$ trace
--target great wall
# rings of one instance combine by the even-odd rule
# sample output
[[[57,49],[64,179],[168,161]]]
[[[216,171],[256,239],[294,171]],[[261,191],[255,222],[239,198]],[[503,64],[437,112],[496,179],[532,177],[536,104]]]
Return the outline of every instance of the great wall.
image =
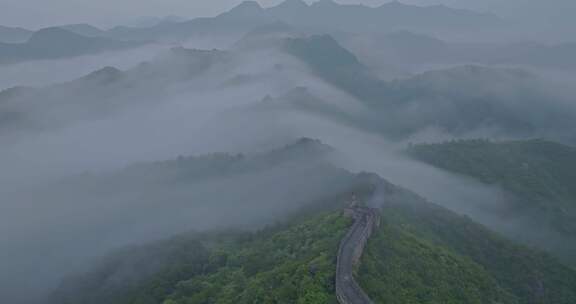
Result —
[[[346,235],[341,241],[338,251],[336,275],[336,293],[339,303],[344,304],[373,304],[371,300],[358,284],[354,278],[354,268],[359,263],[369,238],[379,225],[380,221],[380,215],[378,210],[371,208],[361,206],[353,199],[351,206],[344,210],[345,215],[352,217],[355,221]]]

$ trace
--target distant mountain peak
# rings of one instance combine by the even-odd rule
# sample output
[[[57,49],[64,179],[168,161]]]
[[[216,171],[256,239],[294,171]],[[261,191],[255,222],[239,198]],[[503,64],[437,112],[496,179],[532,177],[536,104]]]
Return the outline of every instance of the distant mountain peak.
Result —
[[[44,28],[39,30],[34,33],[34,36],[51,35],[59,35],[63,34],[74,35],[73,33],[67,30],[63,29],[59,27],[47,27],[49,28]]]
[[[261,5],[256,1],[250,0],[246,0],[241,3],[232,9],[231,12],[233,11],[237,12],[240,11],[245,12],[258,11],[262,11],[263,9]]]
[[[316,157],[321,157],[335,151],[333,147],[326,144],[319,140],[306,137],[302,137],[293,142],[288,144],[281,148],[272,151],[268,154],[271,156],[283,158],[290,158],[305,157],[308,159],[312,159]]]
[[[47,28],[41,29],[36,32],[29,38],[28,42],[33,44],[54,43],[58,43],[62,41],[68,41],[71,39],[86,38],[83,36],[75,33],[61,28],[54,27]]]
[[[90,30],[101,31],[101,29],[95,26],[89,24],[83,23],[79,23],[75,24],[69,24],[58,27],[66,30],[68,28],[80,28]]]
[[[115,67],[111,66],[107,66],[105,67],[100,69],[90,74],[91,75],[117,75],[122,73],[122,71]]]
[[[35,40],[47,38],[57,38],[75,36],[80,36],[68,30],[67,30],[57,27],[50,27],[48,28],[44,28],[37,31],[31,36],[30,40]]]
[[[318,139],[315,139],[307,137],[304,137],[300,138],[290,146],[305,146],[322,147],[326,148],[330,147]]]
[[[284,22],[276,20],[277,21],[256,27],[245,35],[239,41],[235,43],[234,47],[245,48],[266,47],[273,46],[277,46],[278,42],[283,38],[300,36],[298,30],[292,26]]]
[[[249,21],[253,22],[260,19],[265,18],[265,9],[256,1],[244,1],[230,10],[219,15],[218,17],[225,18],[225,19],[230,18],[234,20],[240,20]]]
[[[327,67],[342,66],[358,66],[360,63],[356,56],[340,45],[332,36],[326,34],[324,35],[315,35],[307,37],[289,38],[285,39],[285,45],[290,53],[300,58],[317,66]]]
[[[121,79],[123,75],[123,71],[111,66],[107,66],[103,68],[93,72],[82,78],[86,80],[102,84],[109,84],[117,81]]]
[[[302,8],[306,8],[310,6],[304,1],[302,0],[286,0],[273,8],[287,8],[292,9],[296,8],[297,9]]]
[[[99,28],[89,24],[66,24],[68,25],[59,26],[59,28],[74,33],[85,36],[97,36],[101,35],[105,32]]]

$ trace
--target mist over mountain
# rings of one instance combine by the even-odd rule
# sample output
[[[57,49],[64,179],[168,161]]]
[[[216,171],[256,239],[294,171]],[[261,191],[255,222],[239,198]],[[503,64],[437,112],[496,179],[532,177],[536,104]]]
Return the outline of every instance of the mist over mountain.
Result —
[[[487,184],[496,185],[507,191],[508,198],[505,204],[497,206],[485,206],[485,212],[501,218],[506,224],[498,229],[510,237],[531,245],[545,248],[570,264],[574,264],[574,240],[576,231],[573,225],[575,215],[571,179],[572,172],[571,167],[576,154],[573,147],[542,140],[492,142],[487,140],[467,140],[433,144],[411,146],[407,152],[415,158],[450,171],[475,178]],[[536,222],[539,228],[533,229]]]
[[[200,74],[226,58],[226,53],[218,51],[207,51],[176,49],[172,49],[162,56],[154,63],[144,63],[128,71],[122,71],[112,67],[106,67],[73,81],[42,88],[15,88],[6,90],[0,93],[0,97],[5,115],[1,123],[4,130],[44,130],[64,125],[80,119],[104,117],[130,105],[129,101],[140,104],[160,98],[163,94],[163,89],[170,84],[175,84]]]
[[[116,41],[110,39],[91,37],[86,37],[58,28],[47,28],[36,32],[35,31],[25,43],[4,43],[0,44],[0,64],[8,64],[31,60],[54,59],[77,56],[101,52],[134,47],[141,45],[141,43]]]
[[[458,27],[464,30],[482,27],[498,27],[501,22],[496,16],[472,11],[454,9],[444,6],[433,6],[425,7],[408,5],[397,2],[388,3],[375,8],[361,5],[354,5],[340,4],[329,0],[316,2],[310,5],[301,0],[287,0],[276,6],[264,9],[257,1],[245,1],[228,11],[213,17],[198,18],[182,22],[161,22],[156,25],[145,28],[116,27],[101,34],[106,37],[130,40],[136,39],[143,40],[179,40],[201,35],[211,35],[236,34],[240,31],[246,31],[254,27],[279,21],[311,29],[333,30],[359,32],[390,31],[396,29],[445,29]]]
[[[573,42],[557,43],[521,42],[507,43],[455,42],[445,41],[432,36],[406,31],[396,32],[368,37],[351,37],[342,41],[374,63],[399,63],[416,66],[426,64],[464,64],[468,63],[492,65],[516,65],[562,69],[573,69],[575,65],[572,54],[575,46]]]
[[[336,109],[325,112],[316,108],[314,113],[332,117],[370,131],[378,132],[395,139],[404,139],[432,131],[460,137],[487,135],[499,137],[543,137],[569,142],[575,140],[568,130],[574,127],[575,108],[564,95],[555,93],[554,88],[538,77],[522,70],[473,66],[466,66],[423,73],[409,78],[392,81],[383,81],[354,55],[329,36],[313,36],[302,38],[276,38],[277,30],[271,39],[266,38],[269,43],[263,45],[260,36],[268,37],[267,33],[255,33],[243,39],[241,45],[251,52],[256,48],[279,54],[291,55],[309,67],[314,74],[328,84],[356,98],[372,111],[361,113],[352,113]],[[8,90],[2,93],[5,128],[42,129],[66,124],[68,120],[60,110],[57,117],[51,118],[50,111],[39,111],[39,105],[55,109],[66,107],[70,114],[69,119],[94,118],[112,113],[129,105],[128,100],[133,100],[139,104],[166,96],[168,88],[183,82],[203,82],[202,77],[207,77],[216,70],[241,63],[246,50],[214,51],[189,50],[182,48],[175,48],[151,63],[143,64],[125,72],[110,67],[102,69],[75,81],[40,89],[29,89],[23,88]],[[229,82],[221,80],[222,84],[245,80],[247,85],[253,82],[248,75],[238,75]],[[308,97],[302,96],[298,99],[303,103],[309,98],[308,104],[318,103],[311,92]],[[289,28],[279,27],[283,34]],[[255,101],[267,94],[253,97]],[[65,103],[66,99],[74,102],[70,104]]]
[[[453,136],[459,136],[488,134],[492,136],[539,137],[547,137],[574,143],[574,139],[569,132],[565,133],[573,122],[575,108],[565,96],[553,92],[553,87],[547,88],[545,82],[522,70],[467,66],[428,72],[409,78],[387,82],[381,80],[368,68],[360,62],[355,55],[343,48],[330,36],[314,36],[309,38],[288,40],[287,50],[310,65],[313,71],[327,81],[365,102],[373,111],[365,117],[348,117],[360,126],[385,133],[390,136],[409,136],[434,128],[439,132],[447,132]],[[548,117],[554,117],[553,121]]]
[[[30,36],[32,35],[32,31],[23,28],[19,28],[2,26],[0,24],[0,42],[5,43],[18,43],[23,42],[29,39]]]
[[[39,31],[0,27],[0,302],[19,304],[139,303],[143,304],[238,303],[337,303],[346,298],[370,298],[373,303],[498,303],[571,304],[575,302],[576,198],[574,180],[576,115],[573,41],[555,41],[534,33],[532,42],[515,22],[493,14],[444,6],[389,2],[372,6],[356,2],[286,0],[268,4],[248,0],[210,17],[187,19],[173,16],[129,18],[107,27],[70,17]],[[135,17],[160,4],[157,15],[187,15],[186,11],[164,12],[169,3],[155,4],[143,0],[131,13]],[[216,5],[202,0],[191,5]],[[121,5],[106,8],[121,12]]]
[[[92,37],[102,36],[103,35],[105,31],[97,27],[93,26],[89,24],[71,24],[67,25],[59,26],[58,28],[78,34],[83,36]]]
[[[335,303],[334,288],[329,279],[334,276],[336,257],[331,248],[337,247],[338,238],[344,234],[347,220],[336,211],[351,193],[364,197],[379,191],[383,196],[371,202],[381,207],[385,224],[375,231],[374,241],[369,243],[358,276],[371,297],[383,302],[389,299],[414,300],[455,299],[481,301],[485,299],[509,303],[538,300],[547,303],[565,303],[574,297],[575,272],[547,255],[513,243],[496,235],[472,221],[426,201],[413,193],[368,174],[353,175],[351,187],[330,197],[324,197],[310,203],[307,208],[284,221],[255,233],[224,231],[212,233],[188,233],[143,246],[125,248],[107,256],[82,274],[67,278],[51,297],[51,303],[91,303],[96,302],[121,303],[133,301],[168,301],[172,303],[195,303],[225,301],[244,303],[290,299],[294,301],[307,301]],[[404,286],[397,284],[402,281],[423,282],[415,286]],[[517,272],[527,266],[538,272]],[[546,287],[542,290],[537,285]]]
[[[30,301],[48,286],[53,288],[61,277],[111,249],[127,242],[136,243],[162,238],[183,231],[234,227],[251,230],[280,219],[287,213],[294,212],[316,199],[344,190],[353,185],[353,178],[346,171],[329,166],[327,159],[332,149],[312,139],[302,139],[269,152],[253,155],[219,153],[210,155],[184,157],[160,162],[136,164],[125,169],[112,172],[79,175],[21,192],[7,189],[2,190],[2,196],[12,203],[3,206],[7,212],[2,215],[2,230],[11,232],[3,235],[2,241],[7,247],[1,254],[2,266],[9,273],[22,275],[1,276],[3,297],[14,298],[30,287]],[[15,219],[24,217],[34,218],[34,223],[23,222]],[[49,237],[49,242],[30,242]],[[75,225],[73,231],[67,228]]]

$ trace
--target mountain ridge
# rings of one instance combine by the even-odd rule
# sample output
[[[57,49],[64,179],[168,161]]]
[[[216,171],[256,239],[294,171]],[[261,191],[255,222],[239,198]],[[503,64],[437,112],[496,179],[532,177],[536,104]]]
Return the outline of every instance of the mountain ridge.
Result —
[[[0,43],[18,43],[26,41],[32,35],[33,31],[26,29],[18,27],[9,27],[0,25]]]
[[[271,7],[263,7],[255,0],[244,1],[227,11],[212,17],[201,17],[182,22],[176,22],[168,24],[161,24],[148,28],[117,27],[105,32],[103,36],[119,39],[130,39],[153,40],[161,39],[178,40],[207,33],[218,34],[227,33],[246,32],[255,27],[279,21],[297,25],[308,28],[331,29],[354,31],[371,31],[406,27],[427,28],[443,28],[457,24],[464,28],[473,28],[483,25],[498,26],[501,22],[499,18],[493,15],[458,9],[454,9],[444,6],[415,6],[402,4],[399,10],[397,5],[384,5],[377,7],[371,7],[360,5],[340,4],[329,0],[316,2],[310,5],[300,0],[288,0]]]
[[[354,176],[354,186],[344,191],[320,198],[286,220],[260,230],[248,233],[236,230],[207,233],[188,233],[172,239],[124,250],[107,258],[94,268],[88,268],[88,272],[65,280],[53,297],[53,304],[77,303],[153,303],[188,304],[221,302],[228,303],[267,303],[288,300],[297,303],[336,303],[334,281],[338,243],[351,222],[341,215],[341,208],[355,195],[359,201],[382,207],[382,224],[368,244],[358,272],[359,281],[370,297],[379,302],[391,300],[430,304],[441,302],[499,303],[514,304],[534,301],[545,304],[569,304],[575,298],[576,272],[543,253],[520,246],[503,238],[471,220],[428,202],[407,190],[395,186],[372,174],[362,173]],[[125,280],[115,280],[125,275],[125,269],[134,275]],[[374,198],[375,190],[384,195]],[[532,271],[518,272],[528,266]],[[179,257],[166,260],[164,256]],[[163,263],[151,263],[154,259]]]
[[[42,29],[31,34],[27,41],[22,43],[0,43],[0,64],[9,64],[32,60],[55,59],[85,55],[106,51],[125,49],[140,46],[145,43],[139,42],[131,42],[119,41],[108,38],[98,37],[88,37],[57,27],[51,27]]]

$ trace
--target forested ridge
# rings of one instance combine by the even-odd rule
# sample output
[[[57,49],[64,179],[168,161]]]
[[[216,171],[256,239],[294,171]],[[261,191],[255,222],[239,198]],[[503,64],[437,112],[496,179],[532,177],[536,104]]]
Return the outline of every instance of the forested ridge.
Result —
[[[373,188],[363,176],[355,189],[317,202],[288,220],[253,232],[227,231],[204,233],[191,233],[156,243],[126,249],[109,256],[85,274],[72,277],[54,294],[52,303],[132,303],[136,304],[229,303],[336,303],[334,281],[338,244],[352,222],[339,211],[353,193],[359,193],[361,201],[366,202]],[[430,203],[408,191],[382,181],[386,194],[382,206],[383,224],[371,239],[356,274],[361,285],[376,303],[463,303],[573,303],[576,299],[576,273],[548,255],[516,244],[504,238],[467,218]]]
[[[571,303],[576,300],[576,272],[564,265],[555,258],[541,252],[515,243],[464,216],[457,215],[448,210],[430,203],[415,195],[400,190],[382,209],[383,224],[380,230],[371,241],[360,268],[360,280],[366,290],[377,303]]]
[[[575,255],[576,243],[576,149],[570,146],[544,140],[533,140],[501,141],[477,140],[460,140],[437,144],[412,145],[408,150],[408,154],[417,159],[448,171],[471,177],[502,190],[506,196],[506,204],[496,210],[501,218],[509,220],[522,219],[531,222],[533,227],[539,227],[543,231],[550,230],[547,241],[531,240],[530,235],[521,237],[529,243],[533,241],[535,245],[544,247],[560,256],[569,263],[576,265]]]

